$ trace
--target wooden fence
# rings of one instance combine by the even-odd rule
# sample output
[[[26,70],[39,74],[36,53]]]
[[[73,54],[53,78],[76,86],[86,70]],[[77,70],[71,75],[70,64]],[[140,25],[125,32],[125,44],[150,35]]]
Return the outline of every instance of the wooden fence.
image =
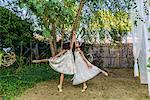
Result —
[[[133,65],[134,58],[133,55],[133,44],[125,44],[117,45],[114,47],[110,45],[112,44],[106,44],[102,45],[95,45],[90,47],[89,51],[93,56],[93,62],[96,66],[101,67],[132,67]]]
[[[133,65],[133,45],[131,44],[123,44],[115,46],[115,48],[109,44],[99,44],[101,45],[96,45],[88,46],[88,53],[92,54],[93,58],[93,64],[99,67],[132,67]],[[26,62],[31,64],[31,61],[34,59],[40,59],[49,58],[51,54],[50,53],[50,49],[48,44],[42,43],[38,43],[32,40],[28,46],[20,46],[18,52],[20,52],[20,54],[19,55],[24,57],[26,58]],[[85,45],[84,49],[85,49],[87,45]]]

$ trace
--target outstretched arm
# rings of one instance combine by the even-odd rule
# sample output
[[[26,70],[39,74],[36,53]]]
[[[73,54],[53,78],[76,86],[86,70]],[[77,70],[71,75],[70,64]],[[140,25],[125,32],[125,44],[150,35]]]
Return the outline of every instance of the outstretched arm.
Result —
[[[71,51],[73,48],[73,42],[74,44],[73,40],[73,38],[70,43],[70,47]]]
[[[88,67],[92,67],[92,64],[88,61],[84,55],[84,54],[79,48],[79,53],[80,51],[81,56],[88,66]]]
[[[72,36],[70,44],[70,49],[72,50],[73,49],[73,45],[76,40],[76,36],[75,31],[73,34],[72,32]]]
[[[53,57],[58,57],[66,52],[67,51],[63,49],[63,50]]]
[[[47,62],[50,60],[48,59],[42,59],[40,60],[32,60],[32,63],[36,63]],[[66,52],[66,50],[62,50],[62,51],[58,53],[58,54],[51,58],[55,58],[61,55]]]
[[[86,62],[87,66],[91,68],[93,65],[88,61],[84,55],[84,54],[79,48],[79,51],[84,61]],[[100,69],[103,74],[107,76],[108,76],[108,73],[105,71]]]

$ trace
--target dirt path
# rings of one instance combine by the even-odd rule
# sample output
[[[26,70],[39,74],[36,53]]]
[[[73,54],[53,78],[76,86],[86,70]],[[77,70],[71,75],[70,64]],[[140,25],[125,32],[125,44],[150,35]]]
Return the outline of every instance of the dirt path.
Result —
[[[15,100],[150,100],[150,98],[147,97],[147,85],[141,85],[138,79],[133,78],[133,70],[131,69],[110,69],[109,71],[108,69],[109,75],[110,76],[106,77],[102,74],[99,75],[93,79],[88,82],[88,88],[86,92],[82,93],[81,92],[82,85],[74,86],[71,85],[71,81],[69,80],[65,80],[62,93],[59,93],[57,90],[57,84],[58,84],[57,80],[51,80],[47,82],[43,82],[36,85],[32,88],[29,89],[23,94],[19,97],[16,97]]]

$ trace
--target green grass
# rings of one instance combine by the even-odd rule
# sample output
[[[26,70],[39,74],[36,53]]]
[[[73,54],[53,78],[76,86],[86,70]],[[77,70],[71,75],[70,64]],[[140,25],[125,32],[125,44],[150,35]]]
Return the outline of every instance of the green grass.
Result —
[[[2,68],[1,66],[0,71],[0,97],[2,97],[2,100],[13,100],[14,96],[20,95],[22,93],[27,89],[32,87],[33,86],[37,83],[50,80],[53,79],[59,79],[59,73],[58,73],[51,69],[48,65],[44,64],[35,64],[33,65],[25,65],[21,67],[17,68],[13,67],[13,66],[9,68],[4,68],[4,67]]]

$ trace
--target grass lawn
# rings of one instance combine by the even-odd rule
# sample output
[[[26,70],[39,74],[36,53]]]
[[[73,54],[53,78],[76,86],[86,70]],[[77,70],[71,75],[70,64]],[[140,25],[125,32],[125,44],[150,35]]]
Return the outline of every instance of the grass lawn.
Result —
[[[53,79],[48,81],[42,82],[35,85],[27,90],[21,95],[17,97],[15,97],[15,100],[150,100],[147,95],[148,93],[147,89],[147,85],[141,85],[139,79],[133,77],[133,69],[107,69],[109,74],[109,76],[107,77],[102,74],[100,74],[93,79],[88,82],[88,90],[83,93],[81,93],[82,85],[74,86],[72,86],[72,82],[67,78],[64,82],[63,88],[63,92],[61,93],[59,93],[57,89],[58,81],[57,79]]]

